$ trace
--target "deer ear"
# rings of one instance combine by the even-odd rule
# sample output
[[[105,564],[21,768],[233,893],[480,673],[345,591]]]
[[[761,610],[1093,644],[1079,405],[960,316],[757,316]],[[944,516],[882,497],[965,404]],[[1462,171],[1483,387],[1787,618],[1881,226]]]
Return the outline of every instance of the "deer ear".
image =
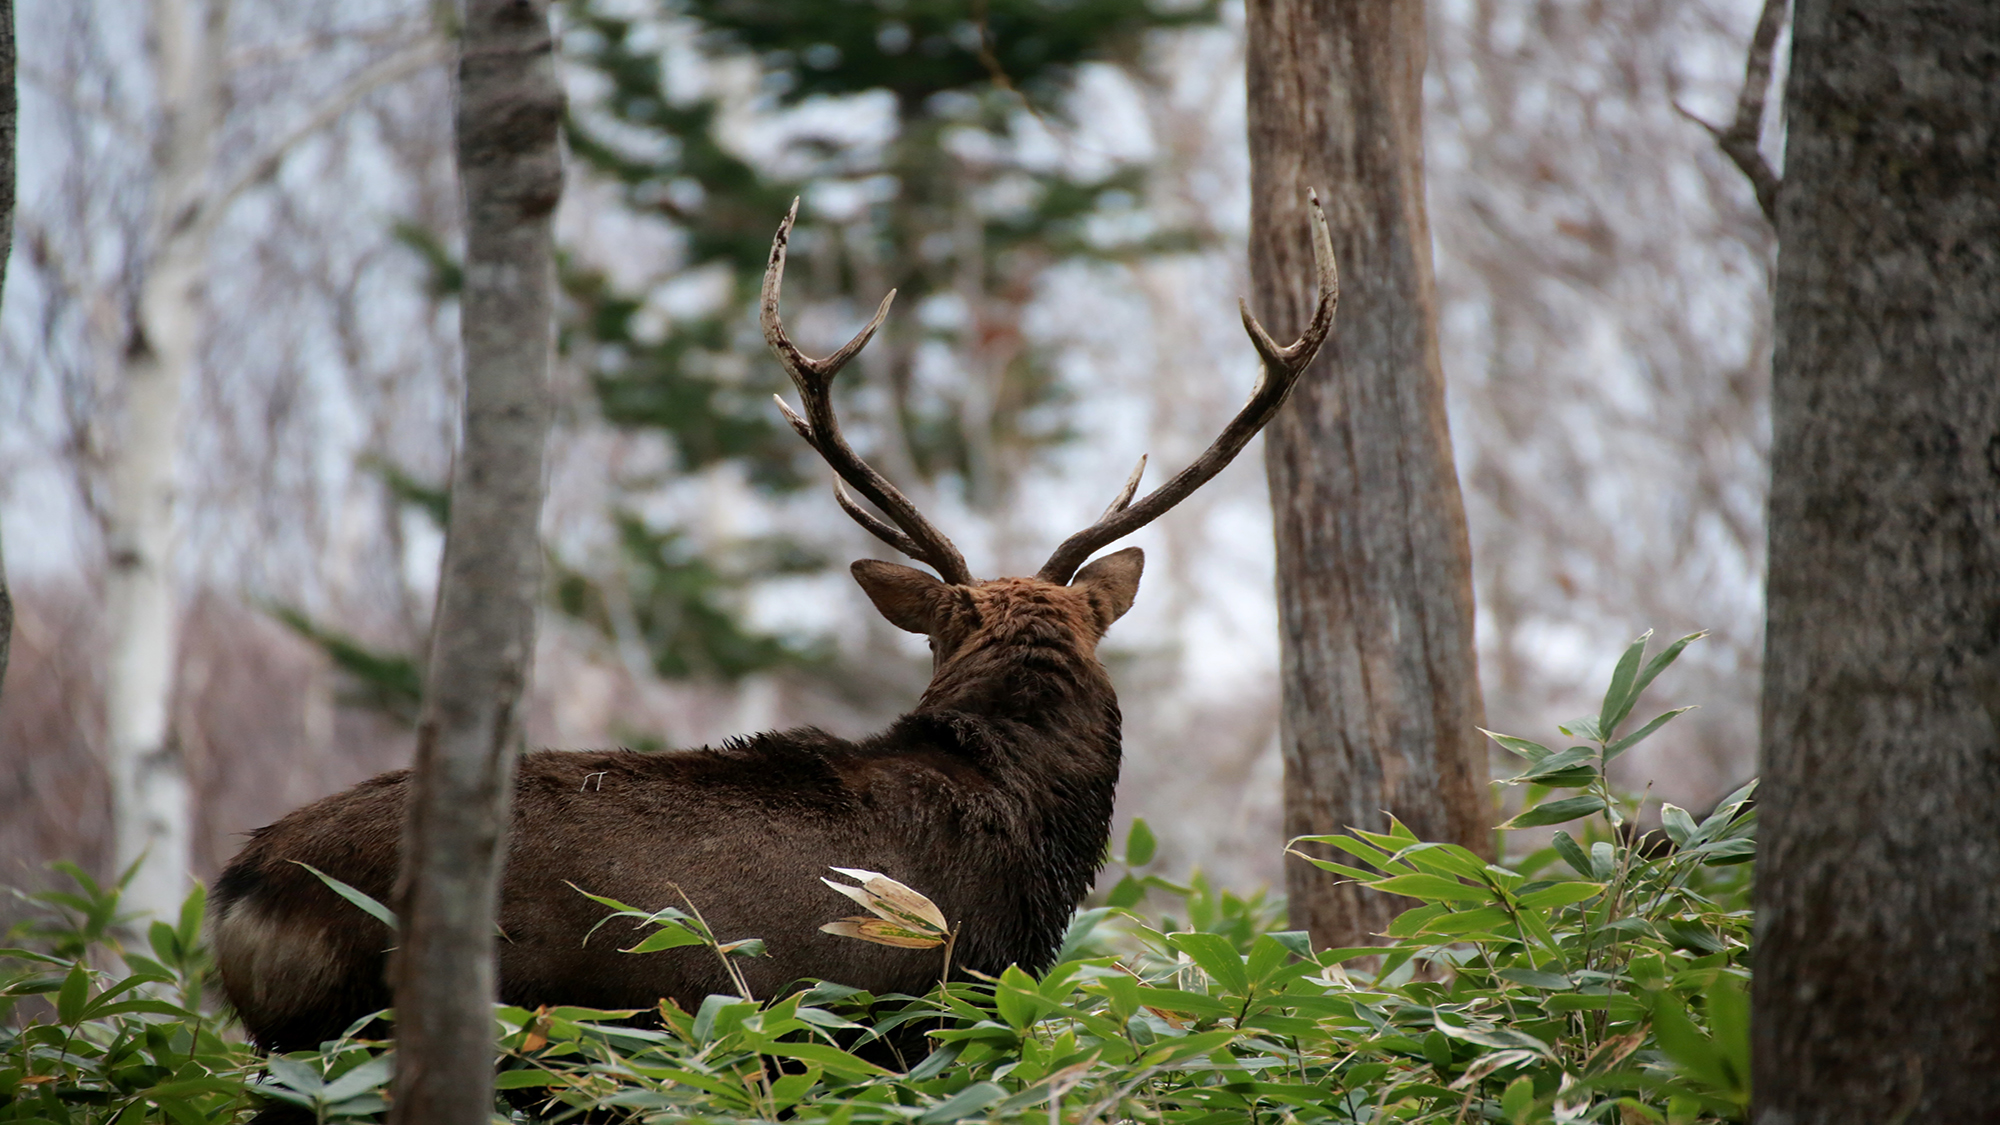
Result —
[[[1072,587],[1084,590],[1098,609],[1105,628],[1126,613],[1133,605],[1143,569],[1144,557],[1141,548],[1130,547],[1096,560],[1081,569],[1071,583]]]
[[[912,568],[880,560],[858,560],[851,565],[851,574],[881,614],[894,626],[913,633],[930,634],[936,623],[939,608],[945,603],[947,587],[935,577]]]

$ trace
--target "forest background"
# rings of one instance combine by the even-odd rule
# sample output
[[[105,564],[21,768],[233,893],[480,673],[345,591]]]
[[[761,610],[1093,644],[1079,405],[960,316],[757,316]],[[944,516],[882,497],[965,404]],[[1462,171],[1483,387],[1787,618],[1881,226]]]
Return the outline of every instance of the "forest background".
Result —
[[[552,566],[527,726],[531,745],[686,745],[796,722],[860,733],[908,706],[926,676],[922,644],[881,624],[840,570],[878,549],[841,516],[767,398],[780,376],[762,357],[747,299],[771,231],[794,191],[805,195],[792,320],[809,351],[844,338],[883,288],[902,286],[896,319],[851,389],[850,424],[987,575],[1022,571],[1089,518],[1140,451],[1171,472],[1215,433],[1255,374],[1229,302],[1247,291],[1241,8],[1080,1],[1049,27],[1009,21],[1032,5],[908,5],[906,22],[866,12],[866,38],[769,19],[787,6],[591,2],[561,10],[572,176],[558,219],[565,303],[545,540]],[[1490,727],[1531,731],[1590,708],[1602,657],[1642,629],[1715,631],[1677,666],[1672,694],[1705,705],[1618,763],[1620,782],[1698,808],[1752,773],[1768,424],[1770,230],[1747,183],[1695,121],[1730,118],[1756,5],[1442,3],[1431,6],[1426,98],[1427,169],[1452,433],[1473,536],[1479,653]],[[267,0],[235,0],[192,47],[218,87],[216,132],[196,168],[214,224],[200,251],[194,351],[171,449],[177,513],[167,586],[177,627],[169,729],[189,779],[194,873],[211,875],[250,827],[408,758],[456,408],[455,189],[438,9],[388,0],[308,12]],[[123,639],[103,610],[115,544],[129,368],[165,175],[188,162],[160,121],[173,96],[142,4],[21,2],[20,212],[0,333],[0,525],[19,612],[0,735],[0,882],[34,886],[55,857],[109,867],[107,654]],[[1240,465],[1135,540],[1150,556],[1142,599],[1107,644],[1127,720],[1120,812],[1164,826],[1161,861],[1240,886],[1276,881],[1280,851],[1275,616],[1263,475]]]

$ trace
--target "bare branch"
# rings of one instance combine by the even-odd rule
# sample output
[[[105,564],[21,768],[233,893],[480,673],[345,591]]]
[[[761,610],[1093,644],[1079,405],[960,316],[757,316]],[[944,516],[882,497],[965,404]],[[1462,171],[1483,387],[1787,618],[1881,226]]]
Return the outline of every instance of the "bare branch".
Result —
[[[446,60],[445,43],[432,38],[405,49],[366,68],[320,104],[293,128],[276,139],[245,165],[235,178],[206,201],[198,221],[204,226],[214,226],[244,192],[275,175],[285,158],[298,146],[338,120],[372,92],[404,80]]]
[[[839,430],[831,399],[831,381],[841,368],[866,345],[884,321],[896,292],[886,294],[872,320],[844,346],[824,359],[814,359],[803,354],[788,337],[779,314],[779,300],[788,243],[799,207],[796,198],[774,239],[760,301],[761,320],[765,338],[800,393],[805,410],[803,418],[780,399],[778,403],[788,422],[842,478],[894,521],[904,532],[900,537],[836,490],[844,509],[874,535],[909,556],[933,567],[946,582],[960,586],[974,581],[959,551],[897,488],[851,449]]]
[[[1776,196],[1781,180],[1760,150],[1762,123],[1772,77],[1775,47],[1784,19],[1788,0],[1765,0],[1749,49],[1745,67],[1745,79],[1738,98],[1734,120],[1727,129],[1718,129],[1676,103],[1673,108],[1708,131],[1722,150],[1750,180],[1760,209],[1769,221],[1775,223]]]
[[[1096,523],[1066,539],[1037,574],[1044,581],[1066,584],[1092,552],[1141,528],[1175,506],[1228,465],[1255,434],[1276,414],[1329,335],[1338,298],[1337,267],[1324,211],[1316,193],[1309,193],[1317,278],[1317,299],[1312,318],[1298,341],[1280,348],[1248,310],[1247,303],[1239,302],[1243,324],[1263,362],[1250,399],[1199,459],[1134,505],[1127,502],[1145,462],[1127,482],[1126,490]]]

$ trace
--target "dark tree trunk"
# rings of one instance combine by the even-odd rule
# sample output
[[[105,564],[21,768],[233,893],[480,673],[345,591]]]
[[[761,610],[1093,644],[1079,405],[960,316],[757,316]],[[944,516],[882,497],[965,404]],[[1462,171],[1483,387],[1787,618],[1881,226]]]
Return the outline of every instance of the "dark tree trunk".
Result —
[[[553,315],[552,213],[563,185],[557,139],[562,100],[555,78],[547,0],[465,0],[457,95],[457,153],[465,208],[466,264],[461,313],[466,396],[463,439],[451,487],[451,511],[398,885],[399,947],[394,966],[398,1053],[392,1120],[405,1125],[484,1125],[492,1113],[495,901],[520,733],[518,706],[530,664],[539,575],[538,535]]]
[[[1753,1034],[1755,1119],[1762,1124],[1993,1121],[2000,1081],[2000,594],[2000,7],[1987,0],[1917,3],[1797,0],[1784,181],[1778,193],[1770,536]]]
[[[1342,278],[1341,303],[1332,339],[1266,434],[1266,464],[1276,524],[1287,835],[1385,828],[1384,811],[1399,818],[1419,836],[1491,853],[1491,813],[1475,654],[1468,540],[1446,422],[1422,166],[1421,81],[1426,49],[1422,0],[1251,0],[1248,11],[1249,132],[1252,169],[1251,260],[1255,306],[1279,339],[1294,335],[1311,308],[1311,254],[1304,211],[1309,186],[1326,199]],[[1292,920],[1324,945],[1364,944],[1392,918],[1398,903],[1294,860],[1287,869]]]
[[[0,294],[4,294],[7,262],[10,255],[16,197],[16,173],[15,164],[17,117],[18,113],[13,0],[0,0]],[[4,683],[9,659],[14,610],[6,575],[4,549],[0,549],[0,690],[4,690]]]

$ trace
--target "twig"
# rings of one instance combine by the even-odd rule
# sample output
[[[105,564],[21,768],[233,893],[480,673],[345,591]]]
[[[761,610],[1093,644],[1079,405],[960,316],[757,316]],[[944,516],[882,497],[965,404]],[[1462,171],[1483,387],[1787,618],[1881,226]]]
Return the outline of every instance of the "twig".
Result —
[[[212,227],[243,192],[274,175],[292,150],[339,119],[375,90],[401,81],[448,59],[447,44],[436,39],[411,46],[361,71],[346,84],[313,109],[302,122],[278,138],[245,164],[237,176],[204,203],[200,221]]]
[[[736,985],[740,998],[750,1002],[755,999],[739,969],[732,961],[730,955],[721,948],[721,943],[689,896],[677,883],[669,882],[668,886],[681,898],[707,938],[710,948],[716,952],[732,982]]]
[[[1776,196],[1781,180],[1759,149],[1763,116],[1772,77],[1774,50],[1787,8],[1787,0],[1765,0],[1748,52],[1744,82],[1739,93],[1734,119],[1727,129],[1718,129],[1678,104],[1672,103],[1677,111],[1709,132],[1721,149],[1750,180],[1760,209],[1769,222],[1775,223]]]

